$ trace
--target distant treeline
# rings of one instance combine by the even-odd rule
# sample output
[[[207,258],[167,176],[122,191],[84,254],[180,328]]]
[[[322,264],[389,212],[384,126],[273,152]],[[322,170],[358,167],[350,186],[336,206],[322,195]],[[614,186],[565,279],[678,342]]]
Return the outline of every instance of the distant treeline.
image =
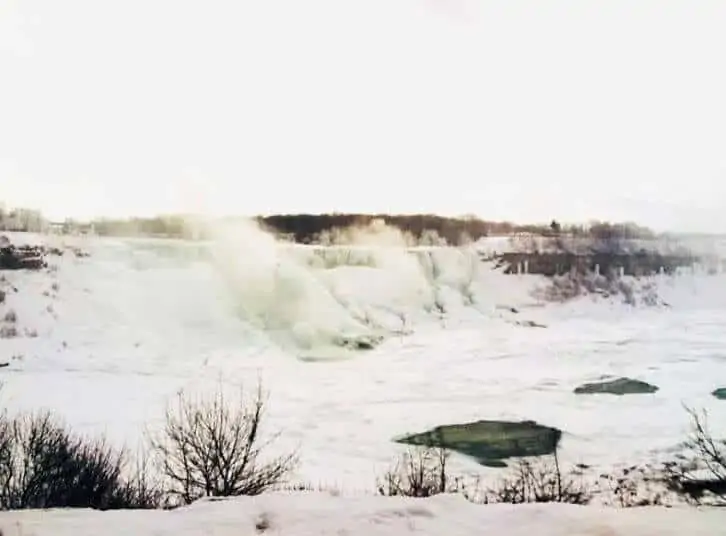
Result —
[[[382,222],[401,231],[416,240],[433,233],[451,245],[458,245],[487,236],[522,234],[530,234],[542,236],[563,236],[591,237],[602,240],[647,239],[656,236],[651,230],[633,223],[620,223],[594,222],[583,225],[560,225],[555,219],[548,224],[517,224],[510,222],[487,221],[474,217],[451,218],[430,214],[397,215],[381,214],[333,214],[293,214],[262,216],[254,218],[263,228],[283,238],[299,243],[310,244],[318,242],[323,234],[339,229],[368,226],[376,222]],[[62,222],[48,222],[39,211],[23,209],[6,210],[0,204],[0,230],[40,232],[52,231],[71,234],[80,232],[106,236],[153,236],[175,238],[205,238],[204,226],[194,225],[195,217],[181,215],[169,215],[150,218],[100,219],[89,222],[80,222],[69,219]],[[234,217],[223,221],[234,221]]]
[[[355,226],[367,226],[376,221],[383,221],[386,225],[394,227],[420,240],[425,233],[434,232],[449,244],[456,245],[488,236],[509,235],[518,233],[545,236],[588,236],[600,239],[645,239],[654,237],[655,233],[649,229],[632,223],[619,223],[595,222],[585,225],[561,225],[554,220],[548,224],[517,224],[510,222],[500,222],[488,221],[472,217],[460,218],[445,217],[429,214],[401,215],[373,214],[323,214],[319,215],[303,214],[294,215],[275,215],[257,218],[263,227],[299,243],[316,243],[323,232]]]
[[[109,219],[94,220],[90,223],[91,231],[100,236],[155,236],[175,238],[194,238],[193,228],[189,223],[189,218],[181,215],[170,215],[151,218]]]

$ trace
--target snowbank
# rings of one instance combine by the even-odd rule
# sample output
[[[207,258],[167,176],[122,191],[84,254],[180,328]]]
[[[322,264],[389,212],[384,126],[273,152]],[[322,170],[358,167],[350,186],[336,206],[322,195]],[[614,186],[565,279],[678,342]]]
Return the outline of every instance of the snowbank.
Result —
[[[411,534],[445,536],[475,535],[538,536],[690,536],[726,534],[724,511],[713,510],[648,508],[620,510],[556,504],[542,505],[474,505],[459,496],[439,496],[427,499],[371,497],[336,497],[321,493],[275,494],[211,502],[205,501],[177,511],[100,512],[83,510],[28,511],[0,513],[0,528],[4,536],[99,536],[132,535],[137,536],[190,535],[240,536],[262,534],[281,536],[359,536]]]

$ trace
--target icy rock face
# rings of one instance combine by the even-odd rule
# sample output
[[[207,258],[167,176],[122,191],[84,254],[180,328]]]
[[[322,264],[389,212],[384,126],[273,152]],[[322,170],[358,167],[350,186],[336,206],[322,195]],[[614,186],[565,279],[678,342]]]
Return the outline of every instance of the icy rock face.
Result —
[[[630,394],[648,394],[657,392],[659,388],[646,382],[641,381],[628,378],[619,378],[614,380],[591,383],[587,383],[574,389],[574,394],[601,394],[599,393],[618,395],[620,396]]]

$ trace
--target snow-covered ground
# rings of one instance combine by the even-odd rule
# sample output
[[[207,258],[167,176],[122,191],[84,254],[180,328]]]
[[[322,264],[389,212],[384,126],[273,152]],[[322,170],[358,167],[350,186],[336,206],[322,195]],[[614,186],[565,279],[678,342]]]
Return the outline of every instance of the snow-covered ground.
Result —
[[[562,458],[600,468],[652,459],[677,446],[689,428],[683,404],[708,409],[714,426],[726,418],[726,405],[709,394],[726,383],[726,276],[697,273],[656,279],[659,291],[671,308],[630,307],[619,302],[586,298],[562,305],[537,303],[529,292],[544,281],[536,276],[505,276],[480,260],[474,249],[432,248],[412,252],[397,248],[317,251],[278,245],[270,238],[248,229],[221,234],[214,243],[201,245],[170,240],[12,236],[13,241],[69,242],[90,252],[90,258],[51,258],[51,272],[5,272],[7,299],[0,311],[16,310],[18,328],[29,336],[0,340],[0,357],[11,364],[2,370],[2,401],[10,410],[51,408],[80,432],[105,433],[114,443],[137,447],[145,428],[157,426],[166,404],[181,388],[209,390],[224,386],[254,385],[259,377],[270,394],[269,429],[282,432],[277,449],[299,448],[301,463],[295,480],[353,490],[369,490],[400,450],[392,438],[438,425],[482,419],[531,419],[563,429]],[[605,375],[628,376],[659,385],[659,393],[645,396],[574,396],[574,387]],[[351,352],[330,343],[336,336],[355,337],[385,334],[384,342],[371,351]],[[455,470],[485,471],[470,460],[455,456]],[[532,328],[517,323],[533,320],[547,328]]]
[[[723,511],[714,510],[645,508],[622,510],[552,504],[548,505],[474,505],[459,496],[439,496],[427,499],[385,498],[381,497],[351,498],[312,493],[291,495],[271,494],[253,498],[243,498],[221,501],[203,501],[186,508],[169,512],[157,511],[148,512],[34,511],[0,513],[0,529],[4,536],[195,536],[204,535],[227,536],[269,535],[282,536],[398,536],[404,534],[439,536],[478,536],[482,535],[533,536],[716,536],[726,534]]]

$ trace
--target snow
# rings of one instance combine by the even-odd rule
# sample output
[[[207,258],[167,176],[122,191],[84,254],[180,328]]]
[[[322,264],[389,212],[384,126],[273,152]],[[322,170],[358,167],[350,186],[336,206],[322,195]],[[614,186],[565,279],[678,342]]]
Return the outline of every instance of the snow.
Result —
[[[116,444],[135,448],[163,416],[164,407],[180,389],[203,390],[252,386],[261,378],[270,395],[268,430],[282,432],[275,449],[298,448],[302,462],[293,479],[348,490],[370,491],[401,450],[391,439],[438,425],[482,419],[530,419],[563,429],[562,456],[566,462],[590,464],[595,471],[667,456],[683,439],[690,423],[682,405],[708,409],[712,423],[725,422],[726,405],[709,394],[726,383],[726,274],[709,275],[702,270],[653,279],[669,308],[630,307],[618,302],[582,298],[566,304],[539,304],[530,292],[545,281],[532,275],[506,276],[479,258],[481,244],[471,248],[309,248],[278,244],[249,228],[205,244],[169,240],[11,235],[13,242],[66,243],[90,251],[90,258],[54,258],[51,272],[5,272],[7,299],[0,311],[16,310],[19,328],[38,335],[0,340],[0,358],[11,362],[2,372],[2,402],[11,410],[51,408],[79,433],[104,434]],[[515,512],[505,507],[475,507],[447,497],[424,502],[432,517],[407,513],[407,501],[302,497],[268,496],[235,504],[202,504],[184,512],[140,514],[54,513],[34,518],[30,513],[3,514],[2,520],[23,519],[25,535],[54,528],[54,535],[73,532],[77,526],[105,528],[113,515],[144,533],[184,532],[176,525],[207,526],[218,512],[221,535],[226,522],[250,523],[261,510],[270,509],[283,534],[322,534],[323,529],[357,534],[372,526],[398,534],[412,525],[423,534],[459,534],[448,529],[461,522],[461,535],[500,522],[522,532],[551,519],[553,533],[576,534],[580,523],[605,524],[584,534],[633,534],[706,533],[711,513],[621,512],[530,506]],[[660,386],[658,394],[642,396],[574,396],[575,386],[604,376],[630,376]],[[386,335],[383,343],[373,350],[355,353],[332,345],[334,336]],[[497,476],[502,470],[484,469],[465,457],[454,456],[452,470]],[[515,324],[525,319],[546,325],[545,330]],[[330,520],[307,528],[313,516],[328,516]],[[646,532],[623,532],[641,524]],[[462,514],[438,515],[451,508]]]
[[[30,511],[0,513],[0,528],[4,536],[110,536],[132,534],[136,536],[190,535],[239,536],[265,534],[280,536],[396,536],[407,534],[439,536],[494,535],[519,536],[681,536],[716,536],[726,533],[723,511],[713,510],[645,508],[622,510],[566,505],[474,505],[459,496],[441,496],[425,499],[370,497],[337,497],[322,493],[268,494],[259,497],[199,502],[189,507],[173,511],[131,512],[126,511],[100,512],[82,510]]]

